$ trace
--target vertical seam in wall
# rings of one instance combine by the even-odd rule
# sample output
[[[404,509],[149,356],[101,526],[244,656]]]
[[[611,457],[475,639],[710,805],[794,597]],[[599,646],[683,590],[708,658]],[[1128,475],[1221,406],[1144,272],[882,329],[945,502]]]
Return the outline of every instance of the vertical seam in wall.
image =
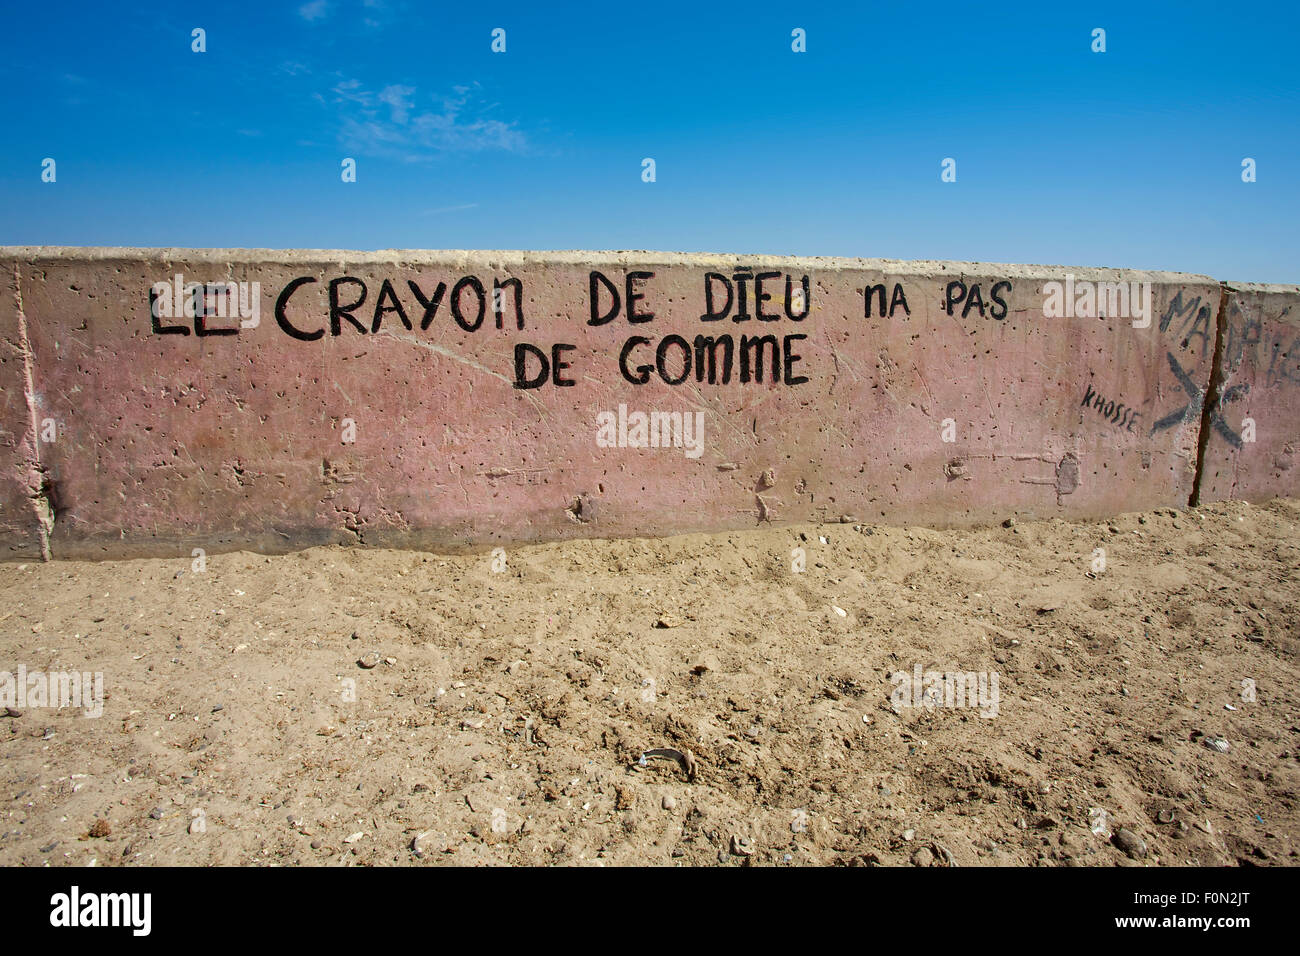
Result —
[[[1220,300],[1215,323],[1215,339],[1209,379],[1202,404],[1195,470],[1191,494],[1189,498],[1189,507],[1198,507],[1200,502],[1206,454],[1212,428],[1212,420],[1219,404],[1224,375],[1221,368],[1227,319],[1227,304],[1232,291],[1225,282],[1220,282]]]
[[[40,439],[35,400],[33,362],[21,289],[21,271],[19,263],[14,263],[15,300],[18,332],[23,359],[24,395],[28,411],[31,449],[27,472],[27,493],[38,528],[42,559],[46,561],[51,560],[50,535],[53,523],[53,516],[49,505],[44,468],[40,460]]]

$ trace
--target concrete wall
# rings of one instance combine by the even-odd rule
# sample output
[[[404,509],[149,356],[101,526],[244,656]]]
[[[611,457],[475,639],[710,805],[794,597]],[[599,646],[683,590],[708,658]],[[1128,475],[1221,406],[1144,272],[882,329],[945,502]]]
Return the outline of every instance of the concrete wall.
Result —
[[[42,518],[46,513],[40,495],[44,482],[37,466],[36,446],[37,436],[31,416],[33,402],[28,386],[32,372],[18,289],[19,271],[12,263],[5,263],[4,274],[0,279],[4,286],[0,306],[0,538],[5,554],[16,557],[41,557],[46,536]],[[50,556],[46,546],[44,556]]]
[[[1202,275],[963,263],[618,253],[312,252],[0,248],[7,291],[0,322],[0,545],[9,556],[103,557],[188,554],[191,547],[283,550],[324,542],[450,547],[586,536],[627,536],[752,527],[763,521],[829,520],[956,525],[1022,517],[1085,517],[1188,502],[1202,473],[1201,498],[1260,497],[1300,492],[1291,462],[1300,432],[1294,287],[1224,287]],[[258,283],[258,320],[193,316],[150,289],[180,281]],[[620,404],[634,425],[637,411],[703,416],[698,458],[682,447],[628,447],[620,427]],[[1201,441],[1206,395],[1237,434],[1245,413],[1256,419],[1257,442]],[[734,337],[731,381],[699,369],[696,336]],[[761,380],[742,381],[742,337],[770,337],[780,355],[775,377],[768,343]],[[516,388],[516,350],[524,345],[526,378],[556,354],[566,366],[537,388]],[[635,335],[627,363],[633,378],[666,339],[663,370],[637,385],[620,372],[620,354]],[[1130,303],[1104,301],[1088,310],[1088,289],[1118,281],[1134,294]],[[731,286],[731,314],[705,322],[707,280],[718,314]],[[1217,346],[1222,382],[1211,382]]]
[[[1199,490],[1203,501],[1233,499],[1259,500],[1282,495],[1295,495],[1300,489],[1300,340],[1300,289],[1293,286],[1231,284],[1226,295],[1218,370],[1210,391],[1205,438],[1206,449]]]

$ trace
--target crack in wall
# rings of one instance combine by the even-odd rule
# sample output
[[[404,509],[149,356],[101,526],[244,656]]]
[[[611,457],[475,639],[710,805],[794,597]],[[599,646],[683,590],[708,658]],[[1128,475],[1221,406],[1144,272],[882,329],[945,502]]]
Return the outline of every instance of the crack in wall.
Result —
[[[23,361],[23,380],[24,398],[28,409],[30,452],[26,454],[24,481],[38,529],[42,560],[49,561],[52,557],[50,539],[56,518],[53,502],[53,484],[40,460],[40,437],[35,398],[33,362],[21,289],[21,273],[19,263],[14,263],[14,290],[19,343]]]
[[[1215,337],[1209,379],[1202,404],[1195,465],[1191,493],[1189,497],[1189,507],[1199,507],[1207,451],[1211,433],[1213,429],[1213,417],[1221,406],[1223,392],[1222,388],[1225,378],[1222,363],[1227,324],[1228,303],[1231,294],[1235,292],[1227,283],[1220,282],[1220,300],[1215,323]]]

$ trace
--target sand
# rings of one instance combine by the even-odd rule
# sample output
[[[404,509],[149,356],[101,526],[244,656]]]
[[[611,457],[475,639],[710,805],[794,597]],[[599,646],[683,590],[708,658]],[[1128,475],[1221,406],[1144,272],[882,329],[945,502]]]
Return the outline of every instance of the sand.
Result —
[[[242,552],[195,559],[0,564],[0,670],[102,672],[103,716],[39,705],[0,711],[0,865],[436,865],[443,864],[698,865],[1292,865],[1298,861],[1300,773],[1300,502],[1129,514],[1098,523],[1038,522],[960,532],[832,524],[653,540],[571,542],[460,556],[329,547],[274,557]],[[916,667],[983,678],[983,701],[903,701]]]

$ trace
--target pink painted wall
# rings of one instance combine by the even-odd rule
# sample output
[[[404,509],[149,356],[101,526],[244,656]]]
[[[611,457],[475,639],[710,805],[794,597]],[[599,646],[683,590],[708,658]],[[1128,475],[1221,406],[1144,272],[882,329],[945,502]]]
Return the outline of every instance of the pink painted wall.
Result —
[[[0,541],[11,556],[40,554],[42,534],[32,500],[38,455],[55,517],[47,542],[55,557],[187,554],[190,547],[283,550],[325,542],[450,547],[589,536],[633,536],[754,527],[762,521],[828,520],[959,525],[1022,517],[1087,517],[1187,502],[1193,490],[1200,423],[1194,392],[1208,387],[1221,287],[1207,276],[1073,269],[1074,282],[1150,282],[1155,313],[1146,329],[1127,318],[1045,317],[1044,283],[1065,280],[1064,268],[957,263],[619,253],[481,253],[2,249],[9,290],[0,328],[5,347],[0,368]],[[631,364],[651,361],[665,335],[790,335],[797,384],[700,382],[631,384],[619,373],[619,352],[631,335],[649,337]],[[190,335],[154,332],[149,287],[180,272],[187,280],[260,282],[260,324],[229,335],[194,335],[194,318],[162,318],[161,326],[188,326]],[[597,415],[637,410],[704,414],[703,453],[691,459],[682,448],[600,447]],[[780,276],[763,284],[775,322],[757,319],[754,282],[746,282],[750,321],[702,322],[706,273],[734,276],[738,266]],[[589,326],[591,270],[599,270],[626,296],[627,272],[653,272],[633,286],[650,321],[629,323],[626,304],[608,324]],[[570,385],[515,389],[514,348],[522,341],[546,352],[562,342]],[[454,284],[469,274],[483,282],[487,303],[481,328],[467,332],[448,311]],[[364,281],[368,297],[335,337],[329,329],[329,281],[346,275]],[[516,328],[513,290],[507,286],[500,330],[490,301],[494,280],[520,280],[525,329]],[[786,273],[796,288],[809,277],[809,312],[800,322],[785,315]],[[321,337],[301,342],[276,322],[276,299],[302,277],[284,312],[289,326]],[[407,330],[389,297],[376,334],[373,309],[386,278],[413,328]],[[447,291],[426,329],[411,281],[429,298],[442,281]],[[864,288],[885,284],[885,316],[876,297],[865,315]],[[1297,492],[1293,471],[1261,489]],[[31,434],[47,418],[58,423],[53,443]],[[461,298],[469,325],[477,313],[471,288]],[[30,355],[31,395],[22,388],[24,352]],[[671,347],[666,371],[681,372],[680,350]],[[1278,386],[1275,401],[1294,408],[1293,392]],[[338,298],[349,303],[360,287],[345,282]],[[343,443],[346,419],[355,424],[355,443]],[[889,308],[897,284],[908,305]]]
[[[1200,496],[1207,501],[1230,499],[1261,500],[1300,492],[1300,288],[1233,283],[1226,302],[1224,335],[1220,365],[1223,385],[1215,390],[1219,400],[1212,402]]]
[[[36,500],[32,496],[42,487],[41,475],[35,466],[37,459],[34,445],[38,437],[31,418],[32,403],[26,389],[30,357],[27,351],[25,329],[21,327],[18,289],[19,271],[13,262],[5,262],[0,303],[0,550],[0,556],[29,558],[42,556],[43,529]]]

